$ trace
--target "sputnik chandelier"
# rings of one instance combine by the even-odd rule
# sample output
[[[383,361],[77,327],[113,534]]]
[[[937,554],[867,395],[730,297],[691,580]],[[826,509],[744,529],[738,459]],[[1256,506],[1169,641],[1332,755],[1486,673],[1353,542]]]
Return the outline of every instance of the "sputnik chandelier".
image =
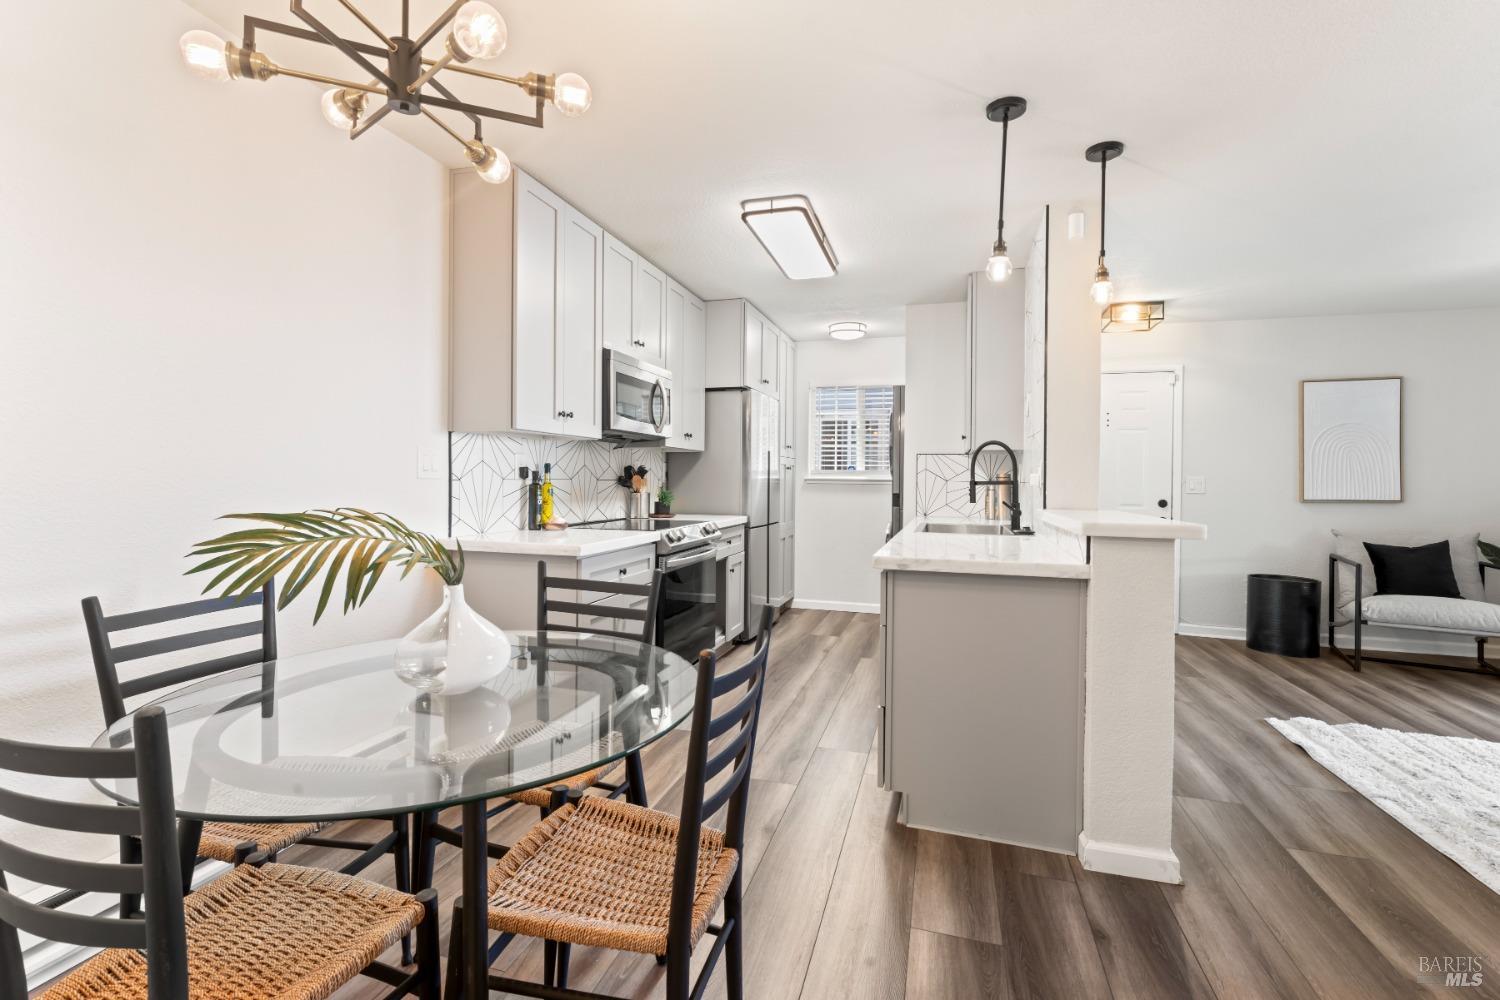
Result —
[[[377,43],[342,38],[305,9],[303,0],[291,0],[290,11],[308,27],[303,28],[245,15],[242,42],[238,46],[202,29],[183,34],[179,44],[186,64],[198,76],[219,82],[235,79],[265,81],[280,75],[332,85],[322,98],[322,112],[329,123],[357,139],[391,112],[427,117],[460,144],[481,179],[502,184],[512,174],[509,157],[483,140],[483,117],[541,128],[547,102],[567,117],[577,117],[589,109],[592,97],[589,84],[578,74],[508,76],[472,67],[469,63],[497,58],[507,45],[508,29],[499,11],[482,0],[457,0],[417,37],[410,37],[410,0],[403,0],[400,34],[389,37],[350,0],[337,1],[373,35]],[[277,34],[334,47],[355,64],[368,82],[341,79],[279,66],[256,47],[257,32]],[[436,77],[445,70],[517,87],[535,99],[534,114],[526,115],[463,102]],[[458,111],[472,123],[473,139],[466,138],[430,109]],[[446,30],[440,55],[431,59],[423,51]]]

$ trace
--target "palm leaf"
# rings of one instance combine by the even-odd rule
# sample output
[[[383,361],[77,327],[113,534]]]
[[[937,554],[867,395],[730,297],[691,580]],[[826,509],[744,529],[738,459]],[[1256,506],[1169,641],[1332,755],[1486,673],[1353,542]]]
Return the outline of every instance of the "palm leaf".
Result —
[[[389,565],[400,564],[403,578],[419,565],[429,567],[451,586],[462,582],[464,563],[462,548],[450,553],[435,537],[415,530],[392,515],[350,506],[289,513],[262,512],[226,514],[222,519],[255,522],[258,526],[233,530],[194,545],[189,557],[200,561],[185,572],[192,574],[218,570],[203,592],[218,591],[227,598],[257,591],[283,572],[287,578],[277,605],[282,610],[319,578],[323,579],[313,621],[320,620],[342,576],[344,613],[364,604]]]

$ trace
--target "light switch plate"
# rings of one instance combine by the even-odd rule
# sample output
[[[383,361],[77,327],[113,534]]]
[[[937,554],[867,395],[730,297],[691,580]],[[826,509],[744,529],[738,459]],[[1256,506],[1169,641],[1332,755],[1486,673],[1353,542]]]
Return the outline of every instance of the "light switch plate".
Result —
[[[1202,476],[1187,476],[1184,480],[1184,492],[1187,494],[1197,495],[1206,494],[1206,479]]]
[[[447,475],[447,462],[446,449],[436,444],[419,446],[417,466],[417,478],[422,479],[444,479]]]

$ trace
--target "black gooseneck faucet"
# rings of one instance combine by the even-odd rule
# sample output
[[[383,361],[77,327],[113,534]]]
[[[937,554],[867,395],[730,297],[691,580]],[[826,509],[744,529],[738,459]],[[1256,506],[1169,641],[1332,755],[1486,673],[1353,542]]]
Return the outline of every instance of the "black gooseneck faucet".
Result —
[[[977,462],[982,452],[993,445],[1004,450],[1009,459],[1013,477],[1013,500],[1002,501],[1010,512],[1010,530],[1012,534],[1030,533],[1020,525],[1022,511],[1019,498],[1019,465],[1013,449],[1001,440],[989,440],[976,447],[971,454],[969,485],[969,503],[977,503],[977,487],[982,486],[999,486],[1004,484],[1002,480],[978,481],[976,477]]]

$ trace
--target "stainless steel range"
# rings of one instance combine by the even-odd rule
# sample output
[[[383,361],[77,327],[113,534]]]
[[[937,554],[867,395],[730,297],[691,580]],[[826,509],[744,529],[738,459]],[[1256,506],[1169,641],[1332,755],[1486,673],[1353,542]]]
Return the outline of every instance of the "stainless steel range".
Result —
[[[662,590],[657,606],[654,642],[688,659],[694,659],[702,649],[714,649],[720,602],[716,565],[716,543],[722,536],[717,523],[707,518],[674,517],[668,518],[634,519],[624,518],[576,524],[573,528],[657,532],[656,566],[664,575]]]

